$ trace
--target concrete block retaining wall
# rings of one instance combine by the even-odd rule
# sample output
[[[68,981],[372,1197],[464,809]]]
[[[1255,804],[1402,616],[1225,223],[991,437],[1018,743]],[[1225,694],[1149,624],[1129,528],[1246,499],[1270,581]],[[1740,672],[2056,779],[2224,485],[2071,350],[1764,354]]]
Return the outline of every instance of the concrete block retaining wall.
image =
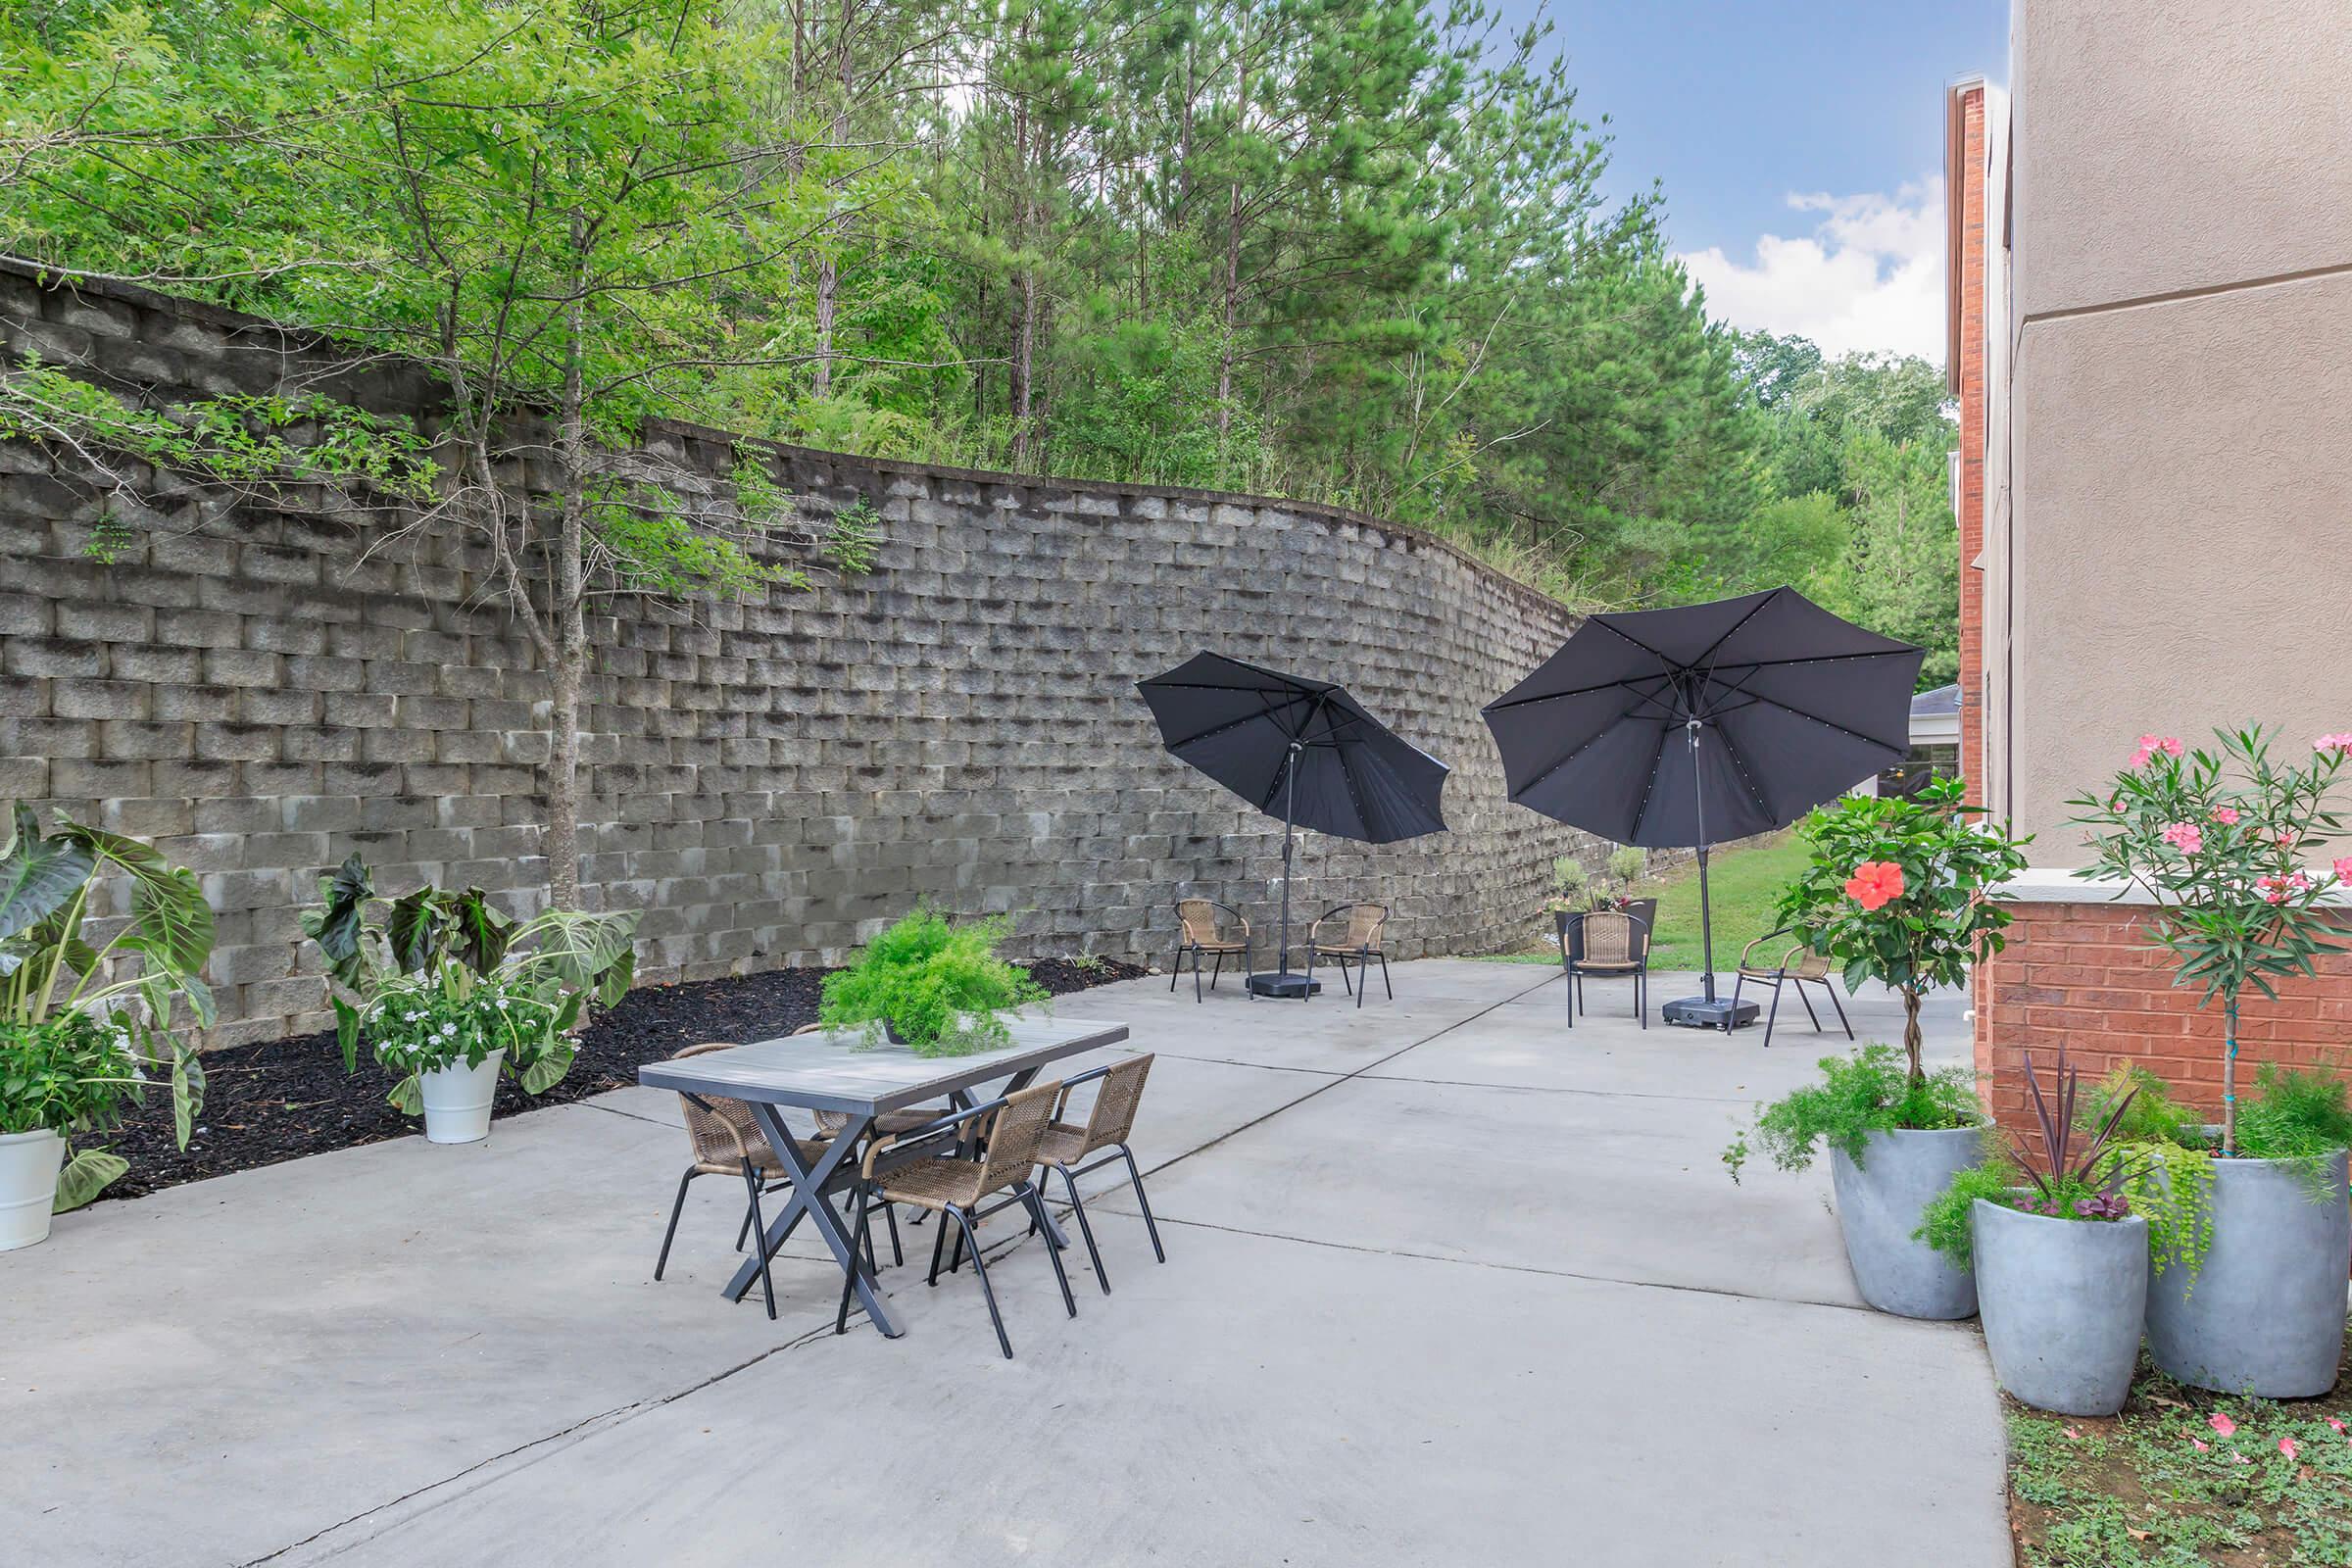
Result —
[[[589,903],[644,909],[641,973],[652,979],[700,979],[782,964],[832,963],[919,898],[956,911],[1014,913],[1022,952],[1166,958],[1175,897],[1213,896],[1273,923],[1280,827],[1164,754],[1132,683],[1203,648],[1347,683],[1376,715],[1452,765],[1446,835],[1379,849],[1310,838],[1298,866],[1297,910],[1361,898],[1393,904],[1392,956],[1494,950],[1527,934],[1554,855],[1601,848],[1503,800],[1499,762],[1477,710],[1551,650],[1575,624],[1563,608],[1429,538],[1356,514],[1254,498],[972,472],[762,446],[776,478],[810,515],[868,501],[887,532],[878,572],[852,582],[666,614],[626,607],[600,626],[582,839]],[[323,1027],[323,984],[295,920],[324,867],[360,849],[394,892],[428,879],[494,889],[518,913],[540,902],[546,680],[519,632],[487,597],[475,543],[446,530],[388,544],[366,523],[286,497],[266,506],[144,472],[134,501],[100,494],[70,452],[0,441],[0,793],[147,838],[202,874],[220,922],[211,978],[223,1004],[215,1045]],[[23,272],[0,272],[0,346],[161,401],[313,384],[432,423],[434,387],[410,366],[349,367],[318,341],[218,309],[121,286],[43,287]],[[721,433],[664,424],[648,445],[720,482],[735,445]]]

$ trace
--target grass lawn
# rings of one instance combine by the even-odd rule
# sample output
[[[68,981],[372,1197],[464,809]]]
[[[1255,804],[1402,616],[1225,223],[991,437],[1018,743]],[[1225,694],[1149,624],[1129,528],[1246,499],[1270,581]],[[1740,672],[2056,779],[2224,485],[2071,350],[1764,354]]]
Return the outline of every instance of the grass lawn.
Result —
[[[1745,943],[1777,926],[1772,911],[1782,890],[1798,875],[1806,861],[1805,847],[1792,831],[1779,834],[1756,845],[1716,853],[1710,857],[1709,895],[1713,917],[1715,963],[1719,973],[1733,969]],[[1701,966],[1698,880],[1695,861],[1639,887],[1636,895],[1660,899],[1651,963],[1654,968],[1695,970]],[[1557,948],[1539,935],[1525,953],[1497,956],[1516,961],[1558,962]]]
[[[2352,1400],[2343,1382],[2330,1397],[2278,1403],[2181,1388],[2144,1364],[2124,1412],[2112,1421],[2049,1415],[2008,1402],[2011,1523],[2023,1568],[2150,1568],[2207,1564],[2259,1568],[2352,1563]]]

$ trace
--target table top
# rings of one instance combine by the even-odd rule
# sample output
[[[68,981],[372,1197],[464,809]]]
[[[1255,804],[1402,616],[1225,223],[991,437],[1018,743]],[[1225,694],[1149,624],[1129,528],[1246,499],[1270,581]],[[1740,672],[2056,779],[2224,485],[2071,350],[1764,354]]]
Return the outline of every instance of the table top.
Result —
[[[921,1056],[905,1047],[885,1044],[865,1050],[858,1031],[828,1031],[771,1039],[679,1060],[650,1061],[637,1070],[641,1085],[721,1098],[869,1115],[938,1100],[945,1095],[1130,1038],[1126,1024],[1040,1014],[1005,1018],[1012,1042],[1000,1049],[957,1056]]]

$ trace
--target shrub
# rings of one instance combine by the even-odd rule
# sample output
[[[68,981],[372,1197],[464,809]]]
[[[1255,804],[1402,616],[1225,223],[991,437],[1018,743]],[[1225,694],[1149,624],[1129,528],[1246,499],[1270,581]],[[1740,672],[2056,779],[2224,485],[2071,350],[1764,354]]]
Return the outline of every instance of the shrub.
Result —
[[[1821,1058],[1821,1081],[1800,1088],[1758,1110],[1753,1133],[1763,1152],[1781,1170],[1794,1172],[1808,1167],[1826,1144],[1860,1164],[1871,1133],[1897,1130],[1941,1130],[1978,1125],[1984,1120],[1971,1071],[1956,1066],[1914,1078],[1891,1046],[1872,1042],[1850,1056]],[[1735,1182],[1751,1153],[1746,1131],[1741,1133],[1721,1156]]]
[[[400,1077],[387,1099],[406,1114],[421,1114],[420,1074],[456,1066],[479,1067],[495,1051],[504,1051],[501,1073],[514,1075],[527,1093],[538,1094],[562,1080],[576,1053],[569,1031],[584,1004],[586,993],[507,973],[479,976],[453,959],[441,959],[432,971],[386,982],[364,1011],[364,1029],[377,1062]]]
[[[935,909],[922,906],[891,926],[866,947],[853,966],[825,978],[819,1018],[828,1028],[861,1028],[868,1045],[879,1044],[887,1030],[923,1056],[967,1054],[1005,1044],[1010,1035],[999,1012],[1046,1000],[1048,994],[1021,969],[996,956],[996,948],[1010,932],[1010,918],[1000,916],[955,925]]]
[[[1978,1200],[2050,1218],[2081,1222],[2114,1222],[2133,1212],[2123,1184],[2134,1173],[2127,1152],[2114,1143],[2114,1131],[2129,1111],[2133,1097],[2128,1091],[2099,1121],[2085,1129],[2079,1120],[2080,1075],[2061,1046],[2054,1073],[2055,1102],[2044,1096],[2029,1052],[2024,1062],[2036,1119],[2030,1136],[2015,1137],[2006,1151],[1992,1144],[1985,1161],[1957,1173],[1944,1191],[1927,1205],[1915,1235],[1965,1268],[1973,1264],[1972,1209]]]

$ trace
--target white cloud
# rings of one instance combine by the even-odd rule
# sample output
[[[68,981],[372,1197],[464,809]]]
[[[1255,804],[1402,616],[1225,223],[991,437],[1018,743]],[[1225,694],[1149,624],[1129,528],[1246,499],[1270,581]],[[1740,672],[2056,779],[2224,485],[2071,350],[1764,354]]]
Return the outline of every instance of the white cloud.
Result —
[[[1744,328],[1806,336],[1832,357],[1860,350],[1914,354],[1940,365],[1945,353],[1943,193],[1940,176],[1903,185],[1891,196],[1881,193],[1835,196],[1824,193],[1792,193],[1788,199],[1791,210],[1820,216],[1808,237],[1762,236],[1752,264],[1732,260],[1717,246],[1678,258],[1704,292],[1709,315]]]

